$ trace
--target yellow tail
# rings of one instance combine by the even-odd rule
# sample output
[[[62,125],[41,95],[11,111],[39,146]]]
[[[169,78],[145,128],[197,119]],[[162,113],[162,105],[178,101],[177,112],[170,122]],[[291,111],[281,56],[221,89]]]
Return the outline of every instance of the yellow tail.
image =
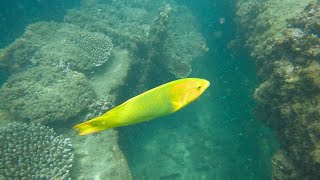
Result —
[[[73,128],[79,132],[79,135],[85,135],[102,131],[109,128],[105,125],[105,121],[103,117],[102,119],[103,116],[100,116],[91,120],[77,125],[73,127]]]

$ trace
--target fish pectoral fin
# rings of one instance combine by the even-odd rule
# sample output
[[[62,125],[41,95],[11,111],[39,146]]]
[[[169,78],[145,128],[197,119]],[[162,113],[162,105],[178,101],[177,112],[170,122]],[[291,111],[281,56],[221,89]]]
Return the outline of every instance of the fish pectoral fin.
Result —
[[[183,104],[178,102],[172,102],[173,110],[175,112],[179,110],[183,107]]]

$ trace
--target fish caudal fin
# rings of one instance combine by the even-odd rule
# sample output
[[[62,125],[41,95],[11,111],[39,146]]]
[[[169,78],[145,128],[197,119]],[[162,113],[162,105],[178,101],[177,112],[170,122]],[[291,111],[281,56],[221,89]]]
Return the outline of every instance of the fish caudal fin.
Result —
[[[101,122],[101,120],[99,117],[94,119],[77,125],[73,127],[73,128],[79,132],[79,135],[85,135],[94,133],[99,132],[103,130],[108,129],[108,127],[104,126],[104,121]]]

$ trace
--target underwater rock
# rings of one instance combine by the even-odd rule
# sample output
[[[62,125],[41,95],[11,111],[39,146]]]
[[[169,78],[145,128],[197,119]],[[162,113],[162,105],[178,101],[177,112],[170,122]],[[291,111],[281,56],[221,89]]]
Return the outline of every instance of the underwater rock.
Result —
[[[192,72],[191,62],[203,56],[208,50],[206,43],[203,36],[197,27],[195,19],[190,9],[184,6],[180,5],[173,1],[167,2],[171,4],[165,4],[161,1],[152,1],[148,2],[144,1],[121,2],[117,1],[107,2],[103,2],[96,0],[85,0],[80,9],[74,9],[69,11],[65,17],[65,21],[93,31],[100,32],[112,37],[114,44],[119,47],[131,50],[135,53],[135,59],[139,59],[143,71],[142,76],[142,80],[151,75],[150,68],[159,66],[164,70],[179,78],[186,77]]]
[[[243,13],[242,11],[245,7],[240,2],[237,4],[238,10],[237,22],[243,29],[238,32],[239,42],[245,42],[248,48],[252,58],[256,62],[259,75],[262,81],[254,93],[254,97],[257,102],[257,114],[260,119],[276,130],[281,148],[281,152],[276,152],[273,157],[273,179],[315,179],[320,176],[319,170],[320,168],[320,127],[319,123],[320,111],[320,52],[319,45],[320,41],[319,34],[319,19],[320,15],[319,2],[298,1],[286,1],[266,0],[268,6],[254,17],[251,13]],[[252,0],[252,4],[258,1]],[[255,9],[246,11],[250,12]]]
[[[260,1],[254,0],[243,2],[246,0],[242,0],[237,3],[237,22],[241,30],[240,30],[238,35],[240,39],[246,38],[240,42],[245,42],[245,46],[249,48],[251,56],[259,63],[269,59],[275,54],[282,53],[278,51],[274,52],[274,48],[275,44],[280,43],[285,39],[284,32],[287,28],[288,24],[287,20],[292,18],[296,16],[308,3],[307,1],[280,1],[274,0]],[[257,11],[256,6],[263,6],[262,11]],[[246,13],[251,12],[253,13]]]
[[[75,151],[75,169],[74,173],[76,177],[76,179],[81,180],[93,179],[100,180],[132,180],[131,173],[126,160],[123,154],[118,145],[118,135],[116,131],[112,130],[109,130],[104,132],[92,135],[84,136],[77,136],[71,139],[73,143]]]
[[[96,73],[95,76],[90,79],[90,83],[94,89],[99,99],[105,99],[107,96],[111,102],[114,102],[117,94],[121,86],[125,85],[126,81],[128,77],[128,73],[130,69],[133,62],[132,56],[131,55],[129,51],[125,49],[115,49],[113,52],[113,57],[110,61],[106,62],[106,65],[100,69],[101,71],[100,73]]]
[[[110,59],[111,51],[114,47],[110,38],[101,33],[94,32],[90,32],[79,27],[78,26],[64,23],[61,24],[52,22],[39,22],[34,24],[29,25],[23,35],[8,46],[0,51],[0,60],[2,67],[6,67],[12,72],[19,72],[27,67],[31,67],[37,65],[43,65],[57,67],[66,71],[70,69],[85,73],[89,73],[95,68],[102,65]]]
[[[272,179],[277,180],[295,179],[299,179],[296,172],[297,172],[298,168],[297,170],[296,167],[294,167],[292,162],[288,158],[282,150],[279,150],[273,155],[272,160],[272,164],[273,170],[272,175]]]
[[[142,41],[149,30],[153,15],[154,11],[154,8],[147,9],[142,7],[139,5],[130,6],[131,2],[111,1],[88,0],[84,0],[80,8],[76,8],[69,10],[64,18],[65,22],[77,25],[90,31],[103,33],[108,35],[108,36],[112,37],[115,46],[122,48],[128,48],[133,45],[134,47],[134,43]]]
[[[30,67],[32,64],[30,60],[38,49],[48,43],[55,31],[59,28],[56,23],[46,23],[44,27],[40,24],[27,27],[23,35],[5,48],[0,50],[0,57],[1,67],[6,69],[11,72],[19,72],[27,67]],[[50,36],[46,35],[49,34]]]
[[[64,122],[78,115],[88,107],[95,98],[95,94],[86,77],[81,73],[69,70],[68,72],[62,72],[56,68],[52,68],[42,66],[31,68],[24,72],[15,74],[9,77],[8,81],[4,84],[0,90],[0,96],[1,106],[9,111],[14,116],[21,121],[27,122],[31,121],[35,123],[48,124],[56,123],[57,124]]]
[[[293,18],[288,20],[292,27],[295,27],[301,29],[305,32],[309,34],[313,34],[317,36],[319,36],[320,30],[320,24],[319,20],[320,16],[319,7],[319,2],[310,2],[304,9],[302,13],[301,13],[297,16],[293,17]]]
[[[138,47],[147,47],[147,58],[151,63],[160,64],[168,71],[178,78],[183,78],[189,76],[192,70],[191,62],[196,59],[198,59],[202,56],[209,50],[204,39],[204,38],[197,28],[194,17],[191,12],[187,7],[175,5],[173,8],[169,3],[159,8],[158,16],[155,19],[146,37],[145,44],[138,44]],[[184,30],[188,29],[188,31]]]
[[[70,139],[59,136],[54,133],[53,129],[37,124],[28,125],[26,124],[11,123],[5,127],[0,129],[0,162],[1,166],[0,171],[0,179],[70,179],[74,156],[72,146],[70,142]]]
[[[167,35],[163,49],[163,56],[165,57],[162,61],[162,63],[165,62],[169,72],[176,76],[177,78],[181,78],[188,77],[192,70],[192,63],[194,63],[207,53],[209,49],[203,36],[200,32],[200,30],[192,13],[190,9],[184,6],[174,6],[170,17],[168,23],[167,31]]]

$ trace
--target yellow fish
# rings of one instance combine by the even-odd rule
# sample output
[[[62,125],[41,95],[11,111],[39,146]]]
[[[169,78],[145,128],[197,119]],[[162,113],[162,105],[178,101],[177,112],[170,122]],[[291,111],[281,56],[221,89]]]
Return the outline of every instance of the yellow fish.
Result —
[[[86,122],[74,126],[74,129],[78,130],[80,135],[84,135],[93,133],[116,127],[129,125],[154,119],[163,116],[171,114],[179,110],[195,100],[210,86],[210,82],[204,79],[194,78],[184,78],[167,83],[147,91],[128,100],[122,104],[114,108],[102,115]]]

